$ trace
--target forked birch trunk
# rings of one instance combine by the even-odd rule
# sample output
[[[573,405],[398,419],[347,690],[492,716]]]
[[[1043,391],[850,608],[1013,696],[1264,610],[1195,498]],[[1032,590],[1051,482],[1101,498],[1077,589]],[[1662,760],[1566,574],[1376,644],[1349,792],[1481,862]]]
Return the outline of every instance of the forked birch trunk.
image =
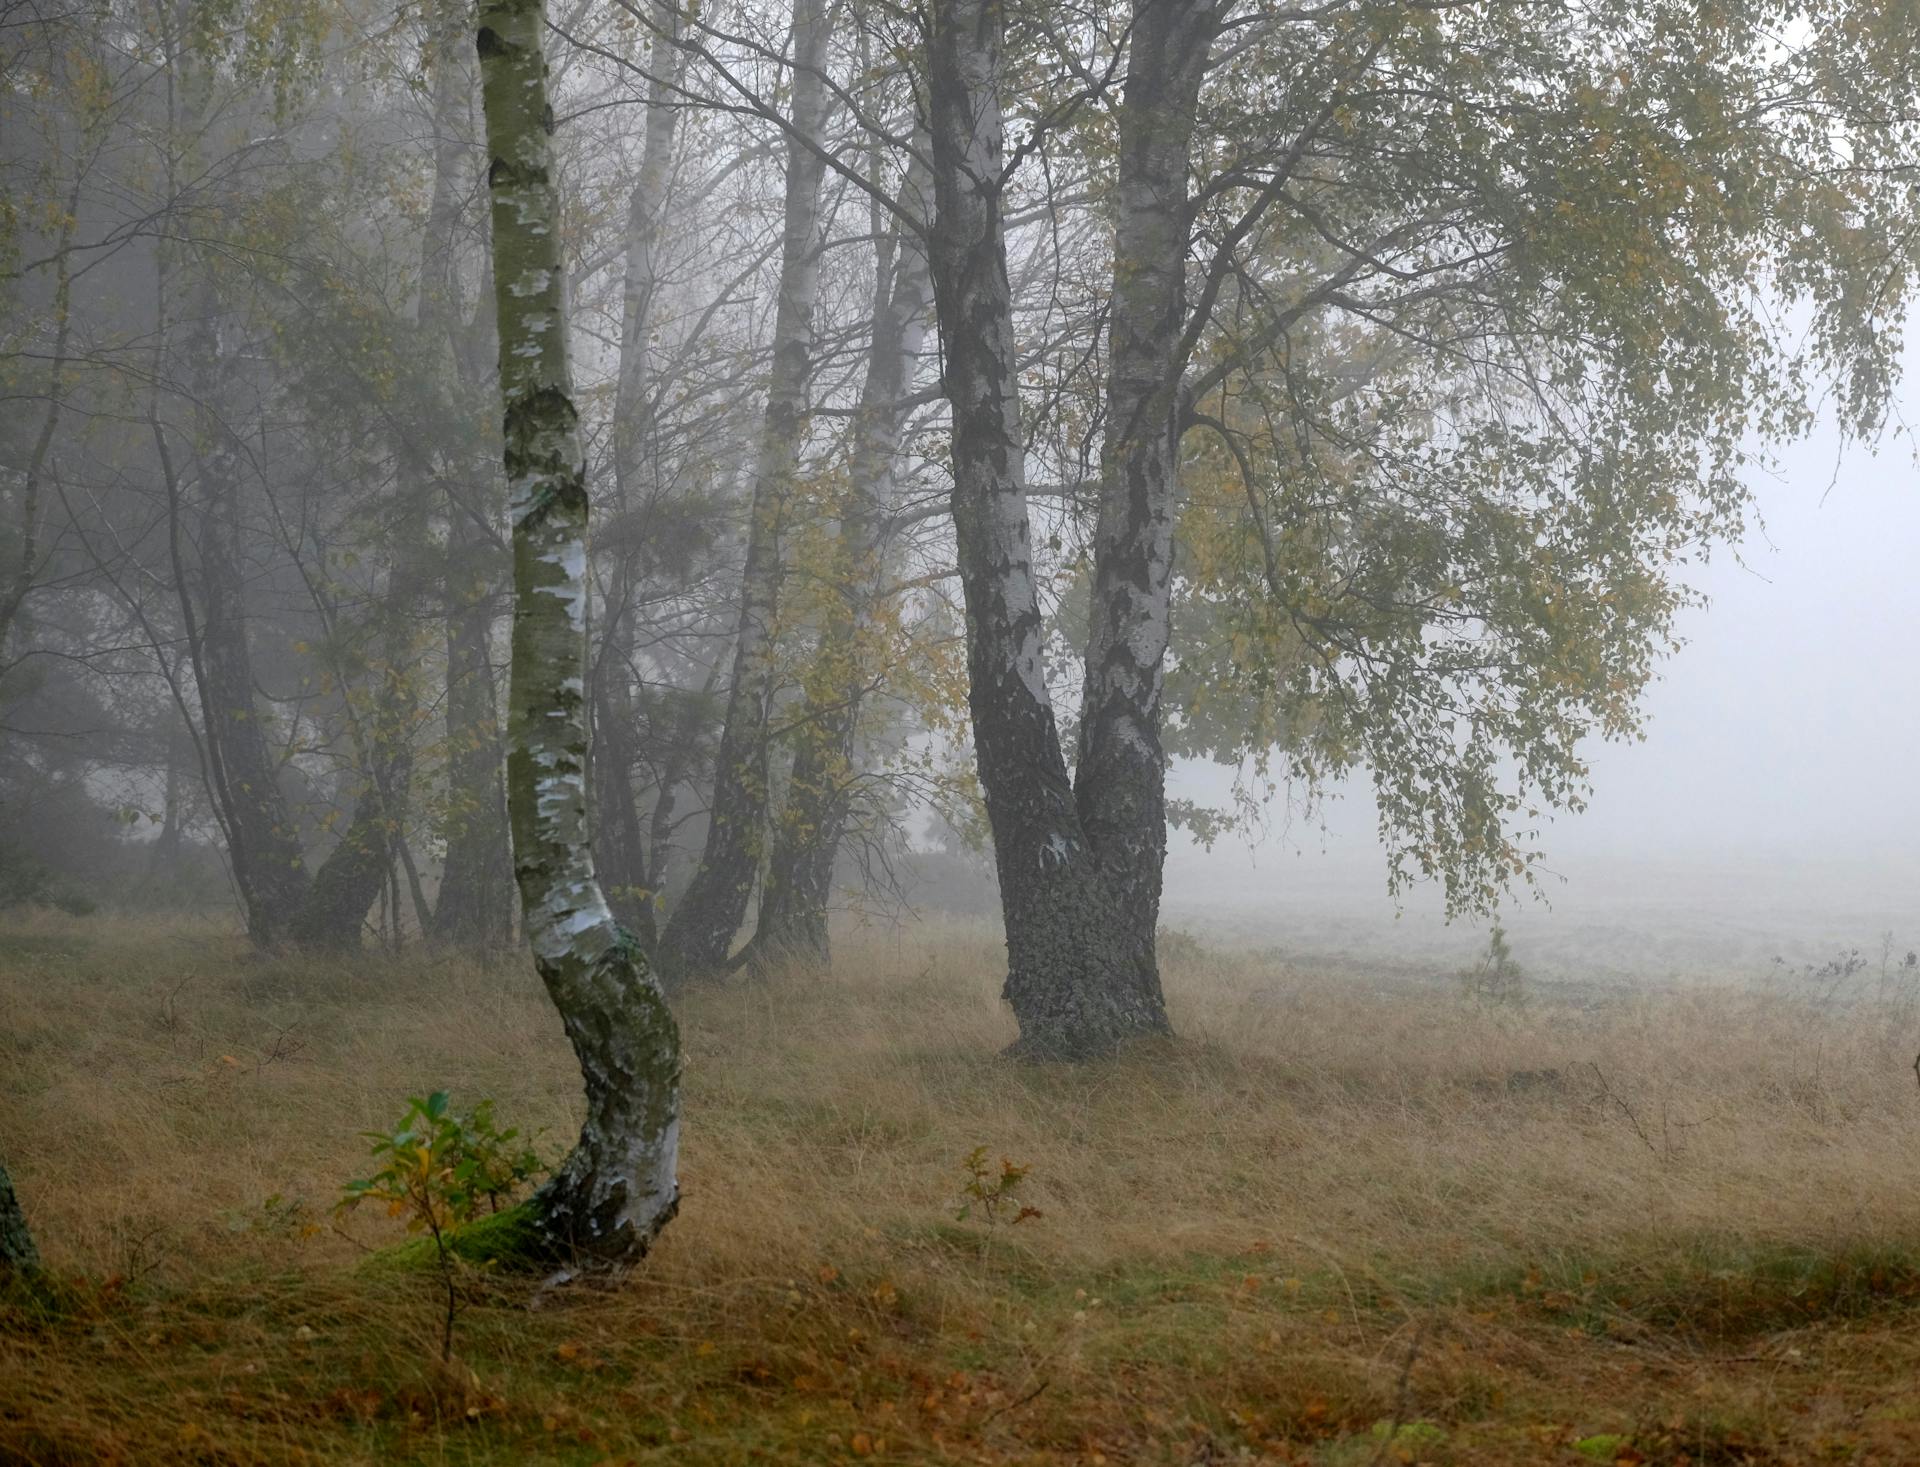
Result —
[[[938,0],[933,8],[929,60],[936,217],[929,250],[944,357],[944,387],[952,412],[953,512],[967,622],[971,720],[999,875],[1008,948],[1006,995],[1021,1025],[1018,1052],[1041,1058],[1086,1059],[1110,1052],[1129,1038],[1168,1030],[1150,946],[1143,947],[1089,841],[1069,781],[1042,659],[1042,623],[1032,568],[1014,326],[1002,220],[1004,151],[1000,102],[1004,9],[996,0]]]

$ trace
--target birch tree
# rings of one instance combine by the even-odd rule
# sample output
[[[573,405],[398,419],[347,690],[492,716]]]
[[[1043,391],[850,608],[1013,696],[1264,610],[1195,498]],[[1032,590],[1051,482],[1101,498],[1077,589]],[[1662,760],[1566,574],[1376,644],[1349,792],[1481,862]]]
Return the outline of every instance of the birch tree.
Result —
[[[915,158],[908,169],[898,206],[909,221],[905,226],[890,222],[877,205],[870,216],[876,253],[874,305],[868,328],[867,363],[853,417],[845,491],[840,497],[826,612],[795,720],[794,751],[786,800],[777,822],[752,944],[757,959],[787,956],[823,963],[830,955],[829,906],[835,869],[858,775],[856,743],[862,709],[872,689],[888,680],[880,652],[889,640],[872,634],[889,560],[903,434],[912,409],[910,394],[931,323],[932,300],[923,229],[928,214],[930,183],[923,161]]]
[[[1103,65],[1066,66],[1073,88],[1024,96],[1021,147],[1004,149],[1000,105],[1013,92],[1000,6],[935,4],[930,55],[938,216],[931,248],[952,419],[955,529],[967,604],[973,733],[1003,893],[1012,1002],[1028,1053],[1084,1057],[1167,1027],[1152,943],[1165,847],[1164,709],[1181,470],[1207,481],[1186,519],[1198,563],[1188,585],[1231,635],[1182,653],[1178,745],[1261,762],[1277,746],[1304,788],[1363,761],[1374,776],[1394,872],[1441,880],[1455,910],[1484,906],[1531,869],[1513,819],[1582,800],[1581,738],[1623,735],[1685,593],[1676,573],[1688,552],[1739,533],[1751,446],[1804,428],[1815,380],[1837,381],[1846,420],[1869,432],[1884,400],[1907,267],[1910,200],[1876,182],[1910,153],[1912,125],[1875,91],[1912,92],[1904,21],[1866,10],[1790,49],[1776,44],[1785,9],[1764,3],[1700,17],[1661,0],[1628,0],[1574,24],[1516,7],[1456,13],[1339,5],[1309,12],[1137,0]],[[1018,383],[1023,362],[1003,239],[1019,168],[1080,118],[1111,221],[1111,283],[1077,756],[1069,785],[1044,660]],[[1819,321],[1807,353],[1782,340],[1759,293],[1804,296]],[[1237,546],[1235,611],[1218,616],[1221,534]],[[1023,44],[1076,56],[1078,41],[1022,16]],[[1264,720],[1243,742],[1215,740],[1244,697]],[[1048,73],[1023,53],[1023,84]]]
[[[695,872],[661,938],[658,957],[664,972],[675,982],[709,974],[723,968],[745,915],[763,854],[769,794],[767,733],[775,689],[775,644],[782,572],[782,535],[798,463],[813,368],[813,320],[820,279],[821,198],[826,156],[822,143],[830,99],[825,67],[831,16],[827,0],[796,0],[792,28],[792,105],[788,128],[780,274],[767,396],[754,467],[747,543],[726,716],[716,762],[708,834]]]
[[[1103,1052],[1128,1035],[1167,1029],[1156,978],[1098,864],[1079,817],[1042,662],[1042,617],[1034,577],[1012,293],[1008,278],[1004,219],[1007,158],[1000,96],[1004,50],[1004,9],[992,0],[943,0],[933,8],[928,64],[936,219],[929,248],[944,363],[943,386],[952,412],[952,509],[967,619],[970,706],[976,751],[1000,883],[1008,952],[1006,994],[1022,1021],[1021,1050],[1039,1057],[1084,1057]]]
[[[481,8],[478,34],[492,219],[505,463],[514,560],[514,608],[509,703],[508,801],[524,922],[537,968],[561,1016],[583,1074],[588,1112],[577,1145],[534,1201],[540,1237],[553,1249],[618,1265],[641,1257],[676,1210],[680,1091],[678,1030],[644,953],[612,917],[596,876],[588,836],[586,695],[587,489],[568,355],[564,271],[553,163],[543,0],[491,0]]]

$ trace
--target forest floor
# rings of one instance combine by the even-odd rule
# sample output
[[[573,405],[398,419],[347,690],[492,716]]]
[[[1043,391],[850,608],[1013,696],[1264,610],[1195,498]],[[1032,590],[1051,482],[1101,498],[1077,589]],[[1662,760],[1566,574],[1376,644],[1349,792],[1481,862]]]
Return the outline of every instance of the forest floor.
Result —
[[[261,959],[222,929],[185,923],[14,917],[0,927],[0,1142],[59,1290],[56,1308],[19,1296],[0,1306],[0,1463],[193,1462],[702,1463],[775,1462],[1491,1464],[1920,1462],[1920,1024],[1910,992],[1865,980],[1853,996],[1715,984],[1655,993],[1538,993],[1521,1009],[1488,1008],[1446,982],[1371,983],[1173,943],[1166,974],[1180,1039],[1087,1069],[1010,1064],[992,939],[950,928],[846,939],[837,972],[729,984],[686,1002],[684,1207],[643,1270],[617,1288],[546,1291],[516,1279],[466,1277],[453,1370],[439,1368],[435,1277],[376,1256],[404,1234],[375,1208],[336,1220],[341,1183],[370,1170],[362,1130],[396,1121],[408,1095],[442,1087],[564,1147],[576,1086],[559,1028],[527,966],[415,954],[327,962]],[[1026,1167],[1023,1223],[957,1217],[974,1148]]]

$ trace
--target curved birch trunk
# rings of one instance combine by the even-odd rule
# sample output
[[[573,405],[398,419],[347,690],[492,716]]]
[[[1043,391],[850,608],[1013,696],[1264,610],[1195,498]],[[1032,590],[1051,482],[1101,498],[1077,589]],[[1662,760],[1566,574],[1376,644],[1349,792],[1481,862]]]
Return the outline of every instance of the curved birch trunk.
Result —
[[[768,733],[775,671],[773,637],[780,592],[783,520],[797,465],[813,368],[813,314],[819,287],[821,188],[825,164],[819,152],[791,136],[787,144],[783,250],[770,379],[755,468],[747,552],[727,709],[717,758],[708,834],[696,871],[664,932],[657,957],[669,982],[712,974],[723,969],[748,907],[762,854],[768,797]],[[796,0],[793,24],[793,131],[819,144],[830,102],[823,69],[830,20],[825,0]]]
[[[929,249],[945,365],[943,383],[952,411],[953,511],[967,621],[971,719],[1000,882],[1010,964],[1004,992],[1022,1027],[1017,1052],[1041,1058],[1087,1058],[1108,1053],[1130,1038],[1169,1028],[1149,945],[1143,948],[1090,844],[1069,781],[1042,661],[1041,616],[1032,572],[1013,318],[1002,221],[1003,134],[999,98],[1005,8],[995,0],[938,0],[933,9],[929,56],[936,218]]]
[[[547,96],[543,0],[489,0],[481,9],[478,36],[489,166],[504,443],[515,587],[510,687],[508,795],[516,875],[535,964],[560,1014],[583,1074],[588,1112],[577,1144],[533,1202],[540,1234],[552,1250],[615,1266],[639,1259],[676,1211],[680,1057],[677,1027],[639,946],[615,923],[598,884],[588,839],[585,692],[587,491],[567,353],[562,256],[550,141],[553,117]]]

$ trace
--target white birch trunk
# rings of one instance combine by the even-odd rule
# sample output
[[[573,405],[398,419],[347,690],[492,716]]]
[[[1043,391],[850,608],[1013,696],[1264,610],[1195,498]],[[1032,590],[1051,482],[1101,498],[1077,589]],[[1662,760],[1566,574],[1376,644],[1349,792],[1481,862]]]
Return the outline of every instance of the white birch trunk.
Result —
[[[1078,808],[1102,869],[1119,891],[1122,909],[1152,961],[1166,844],[1165,758],[1160,739],[1160,703],[1167,646],[1179,445],[1186,406],[1181,396],[1187,311],[1185,270],[1191,228],[1189,178],[1199,93],[1219,16],[1214,0],[1137,0],[1131,31],[1130,63],[1120,111],[1105,431],[1075,789]]]
[[[535,964],[561,1016],[582,1070],[588,1111],[578,1143],[534,1201],[541,1241],[553,1251],[616,1265],[637,1260],[676,1211],[680,1057],[677,1027],[639,946],[615,923],[598,884],[588,838],[585,694],[587,491],[568,358],[558,206],[553,182],[543,0],[490,0],[481,9],[478,39],[489,160],[500,373],[515,589],[510,688],[508,790],[516,875]]]

